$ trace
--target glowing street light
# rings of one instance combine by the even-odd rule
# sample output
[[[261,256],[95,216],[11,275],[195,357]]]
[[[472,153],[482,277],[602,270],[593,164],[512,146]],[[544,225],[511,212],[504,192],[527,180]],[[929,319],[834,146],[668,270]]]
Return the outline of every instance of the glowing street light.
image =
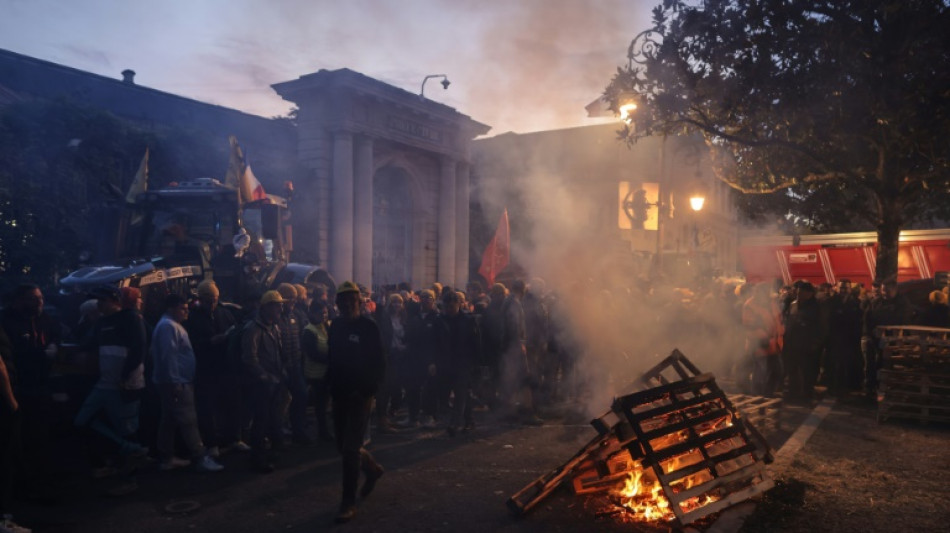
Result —
[[[699,194],[693,194],[689,199],[690,205],[693,211],[699,212],[703,208],[705,199],[703,195]]]

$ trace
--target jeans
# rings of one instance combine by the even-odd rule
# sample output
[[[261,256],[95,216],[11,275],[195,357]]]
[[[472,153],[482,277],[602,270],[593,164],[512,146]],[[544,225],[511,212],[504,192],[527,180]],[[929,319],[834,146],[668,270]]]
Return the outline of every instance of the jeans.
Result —
[[[130,439],[138,431],[139,400],[124,401],[120,390],[94,388],[89,394],[80,409],[74,421],[76,426],[91,429],[117,446],[119,453],[125,455],[142,447]]]

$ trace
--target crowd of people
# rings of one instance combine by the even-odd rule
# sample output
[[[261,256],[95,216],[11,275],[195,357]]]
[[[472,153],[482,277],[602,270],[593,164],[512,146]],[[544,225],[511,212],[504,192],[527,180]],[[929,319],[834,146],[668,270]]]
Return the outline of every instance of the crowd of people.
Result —
[[[712,283],[690,290],[665,291],[645,283],[622,291],[594,293],[598,306],[577,311],[573,291],[548,291],[541,280],[495,283],[487,291],[475,283],[461,290],[437,284],[417,291],[405,283],[374,292],[350,281],[336,287],[283,284],[240,307],[221,302],[218,287],[210,278],[198,284],[193,295],[168,294],[162,306],[164,313],[151,324],[142,314],[142,296],[137,288],[98,287],[80,307],[80,321],[67,328],[45,311],[42,291],[36,285],[21,285],[9,296],[0,319],[0,513],[12,513],[14,496],[42,496],[52,479],[51,460],[57,414],[66,411],[72,433],[81,435],[90,470],[96,476],[118,476],[117,492],[135,490],[135,470],[154,460],[162,471],[188,467],[211,474],[224,468],[217,460],[222,453],[246,453],[251,470],[262,473],[274,471],[284,444],[334,443],[342,456],[343,490],[338,522],[353,519],[360,473],[365,478],[358,494],[366,498],[385,471],[362,445],[371,420],[380,434],[440,427],[450,438],[475,429],[475,410],[489,410],[510,423],[543,424],[547,409],[561,401],[583,402],[591,376],[580,369],[587,353],[609,350],[596,340],[616,324],[622,338],[648,331],[687,343],[686,328],[725,354],[716,371],[734,379],[742,391],[764,396],[782,394],[787,402],[808,403],[820,381],[835,395],[861,391],[874,397],[880,353],[877,326],[917,323],[935,327],[950,327],[946,290],[930,293],[930,308],[915,311],[893,281],[865,289],[843,280],[836,286]],[[624,320],[621,302],[636,302],[638,329]],[[5,517],[2,527],[10,531],[29,531]]]
[[[898,283],[892,279],[866,288],[842,279],[836,286],[826,283],[816,286],[805,280],[773,291],[768,284],[738,287],[741,321],[746,333],[746,355],[736,367],[736,377],[743,389],[756,395],[771,396],[781,393],[786,403],[808,403],[813,399],[816,385],[823,384],[830,393],[839,396],[862,392],[871,400],[877,399],[877,372],[880,367],[882,340],[880,326],[909,325],[950,328],[947,288],[932,291],[928,296],[929,304],[922,308],[914,304],[898,291]]]

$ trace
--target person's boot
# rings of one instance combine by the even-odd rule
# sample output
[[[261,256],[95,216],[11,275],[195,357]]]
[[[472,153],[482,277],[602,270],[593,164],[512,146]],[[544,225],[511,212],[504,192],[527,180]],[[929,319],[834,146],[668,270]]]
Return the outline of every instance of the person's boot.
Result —
[[[377,464],[363,471],[366,478],[360,490],[360,495],[362,499],[366,499],[374,489],[377,482],[383,475],[385,471],[383,467]]]
[[[341,504],[340,509],[338,513],[335,518],[335,523],[345,523],[351,521],[356,515],[356,506],[353,504]]]

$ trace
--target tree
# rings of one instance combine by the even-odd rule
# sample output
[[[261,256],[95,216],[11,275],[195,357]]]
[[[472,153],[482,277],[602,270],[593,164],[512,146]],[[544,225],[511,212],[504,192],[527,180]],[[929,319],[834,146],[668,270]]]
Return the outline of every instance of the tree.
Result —
[[[203,132],[167,127],[145,127],[100,110],[67,102],[28,101],[0,107],[0,293],[23,281],[31,281],[48,288],[70,270],[76,268],[78,259],[84,252],[94,261],[110,260],[105,251],[114,248],[114,243],[107,242],[124,202],[124,197],[146,148],[151,147],[149,187],[160,187],[172,181],[203,176],[222,176],[227,163],[228,149],[226,139],[218,139]]]
[[[878,232],[877,279],[896,278],[898,235],[905,225],[945,215],[950,195],[950,13],[947,0],[666,0],[654,10],[654,28],[631,43],[631,63],[618,71],[603,95],[619,109],[626,95],[635,94],[647,111],[638,110],[636,129],[627,126],[620,134],[630,142],[647,135],[700,132],[717,157],[717,177],[745,194],[791,193],[782,201],[792,207],[810,209],[830,220],[861,220]]]

